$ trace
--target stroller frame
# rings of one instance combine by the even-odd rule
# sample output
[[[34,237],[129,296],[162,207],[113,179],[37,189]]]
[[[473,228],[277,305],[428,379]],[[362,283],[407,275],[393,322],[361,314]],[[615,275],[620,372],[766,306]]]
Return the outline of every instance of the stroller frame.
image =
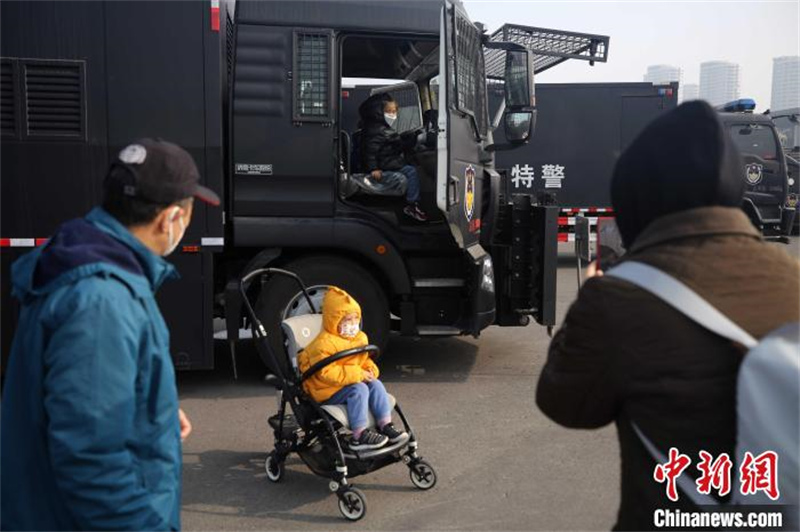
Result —
[[[337,495],[340,512],[348,520],[357,521],[366,514],[366,496],[347,480],[402,461],[408,467],[411,480],[415,487],[424,490],[431,489],[436,483],[436,474],[432,466],[419,455],[417,438],[399,404],[395,402],[394,407],[409,437],[394,443],[390,443],[378,449],[359,452],[343,448],[339,438],[347,430],[304,391],[303,382],[329,364],[367,351],[376,361],[380,354],[378,346],[370,345],[338,352],[318,362],[300,376],[295,369],[287,349],[283,362],[273,353],[267,340],[267,332],[254,310],[247,296],[248,285],[254,278],[261,278],[262,283],[273,274],[290,277],[297,283],[313,312],[319,314],[302,280],[294,273],[276,268],[262,268],[250,272],[241,279],[239,285],[246,311],[252,324],[254,341],[260,357],[277,378],[278,396],[278,412],[267,420],[274,433],[274,448],[265,458],[265,468],[268,479],[278,483],[283,477],[285,459],[295,452],[314,474],[329,478],[329,490]]]

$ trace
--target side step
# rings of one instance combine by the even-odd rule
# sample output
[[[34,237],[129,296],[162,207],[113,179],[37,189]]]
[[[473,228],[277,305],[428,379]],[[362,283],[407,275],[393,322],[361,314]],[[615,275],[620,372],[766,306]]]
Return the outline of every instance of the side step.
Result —
[[[417,332],[419,336],[456,336],[464,334],[459,328],[439,325],[417,325]]]
[[[419,278],[413,280],[413,286],[416,288],[447,288],[462,287],[465,283],[463,279],[457,278]]]

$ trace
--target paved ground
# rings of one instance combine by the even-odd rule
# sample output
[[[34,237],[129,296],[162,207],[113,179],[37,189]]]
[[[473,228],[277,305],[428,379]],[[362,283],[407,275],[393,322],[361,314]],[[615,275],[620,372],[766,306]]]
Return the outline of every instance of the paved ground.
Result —
[[[266,417],[277,409],[273,390],[260,383],[258,365],[242,351],[244,377],[233,383],[223,349],[218,371],[180,374],[179,383],[182,403],[196,429],[185,445],[183,525],[186,530],[562,530],[608,530],[614,523],[618,500],[619,462],[615,431],[612,427],[591,431],[565,430],[546,419],[534,404],[536,380],[544,361],[549,340],[543,328],[531,326],[524,328],[489,328],[480,339],[462,338],[420,341],[394,338],[381,363],[384,382],[401,403],[420,437],[422,454],[436,467],[440,481],[432,491],[420,492],[410,484],[407,467],[398,464],[353,481],[367,495],[368,515],[359,523],[349,523],[340,518],[335,497],[328,492],[326,479],[314,476],[295,456],[288,461],[284,481],[275,485],[266,480],[262,459],[272,443],[271,432],[266,429]],[[562,316],[577,292],[574,258],[562,253],[558,275],[558,312]],[[787,250],[798,256],[800,240],[795,238]]]

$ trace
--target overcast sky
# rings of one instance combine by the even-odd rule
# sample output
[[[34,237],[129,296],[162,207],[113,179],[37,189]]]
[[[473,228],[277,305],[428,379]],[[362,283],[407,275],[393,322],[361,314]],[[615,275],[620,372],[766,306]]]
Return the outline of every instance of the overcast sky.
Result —
[[[740,97],[753,97],[762,111],[768,108],[771,95],[772,61],[774,57],[800,54],[800,1],[730,1],[608,2],[600,0],[581,1],[495,0],[463,0],[472,21],[483,21],[490,33],[506,22],[541,27],[599,34],[611,36],[607,63],[597,63],[591,68],[586,61],[570,60],[540,75],[536,82],[577,82],[642,81],[648,65],[667,64],[683,68],[683,83],[699,83],[699,64],[711,60],[725,60],[740,64]]]

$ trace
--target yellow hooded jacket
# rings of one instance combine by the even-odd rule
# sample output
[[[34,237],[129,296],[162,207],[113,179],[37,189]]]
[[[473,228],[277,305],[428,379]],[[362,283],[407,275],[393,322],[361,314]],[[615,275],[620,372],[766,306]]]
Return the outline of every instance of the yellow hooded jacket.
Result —
[[[330,287],[323,300],[323,330],[298,356],[299,371],[304,372],[319,361],[341,351],[367,345],[369,340],[362,330],[354,338],[346,338],[339,335],[338,330],[339,323],[347,314],[355,312],[361,319],[361,309],[359,304],[345,291],[337,287]],[[316,401],[321,403],[327,400],[342,388],[363,381],[363,371],[371,369],[376,378],[379,374],[378,368],[367,352],[342,359],[327,366],[304,382],[305,391]]]

